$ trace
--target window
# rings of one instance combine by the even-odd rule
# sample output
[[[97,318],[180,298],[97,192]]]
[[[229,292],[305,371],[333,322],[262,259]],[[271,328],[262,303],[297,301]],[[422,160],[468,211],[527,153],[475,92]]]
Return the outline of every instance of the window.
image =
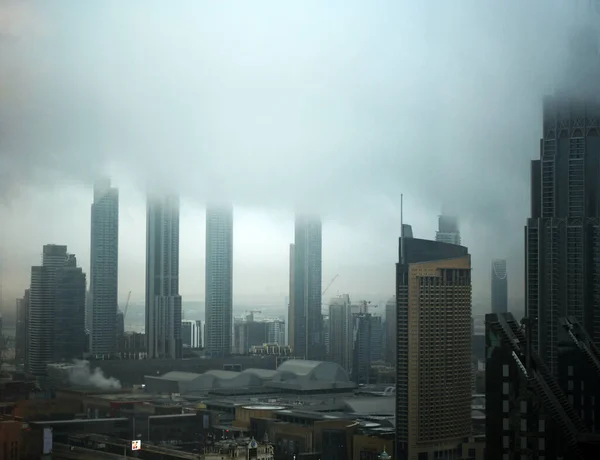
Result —
[[[504,418],[503,421],[503,430],[509,430],[510,428],[509,424],[509,420],[508,418]]]
[[[521,401],[520,404],[520,410],[522,414],[526,414],[527,412],[527,401]]]
[[[509,365],[505,364],[504,363],[502,373],[503,377],[509,377]]]
[[[545,432],[545,421],[544,419],[540,419],[539,422],[539,432]]]
[[[540,451],[544,451],[545,449],[545,439],[544,437],[540,437],[538,440],[538,448]]]
[[[522,432],[526,432],[527,430],[527,420],[524,418],[522,418],[521,421],[521,427],[520,427]]]
[[[508,413],[509,411],[509,402],[506,400],[504,400],[503,403],[503,411],[504,413]]]
[[[505,449],[509,449],[510,445],[510,440],[509,436],[503,436],[503,448]]]
[[[509,383],[507,382],[503,382],[503,393],[504,395],[508,395],[509,393]]]

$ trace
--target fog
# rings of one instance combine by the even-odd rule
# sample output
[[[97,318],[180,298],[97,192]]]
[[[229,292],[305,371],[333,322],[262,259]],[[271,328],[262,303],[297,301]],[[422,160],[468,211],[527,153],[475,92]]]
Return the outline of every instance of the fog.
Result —
[[[491,258],[508,258],[510,304],[520,310],[523,302],[523,231],[529,207],[529,161],[539,155],[542,98],[563,81],[569,60],[568,37],[592,16],[584,10],[587,0],[353,1],[160,2],[156,1],[32,1],[0,0],[0,250],[5,312],[14,310],[14,300],[28,284],[29,267],[38,262],[43,243],[67,244],[87,272],[89,261],[89,210],[92,180],[108,174],[121,193],[120,252],[120,297],[143,298],[145,243],[145,191],[171,189],[181,193],[181,293],[184,299],[204,297],[204,206],[209,200],[230,201],[235,205],[234,300],[257,298],[283,302],[288,283],[288,245],[293,239],[293,210],[308,208],[323,215],[323,285],[340,273],[329,294],[339,291],[378,302],[393,294],[400,220],[399,196],[404,193],[404,221],[412,224],[416,237],[433,238],[441,208],[459,216],[463,241],[473,255],[474,310],[488,310]]]

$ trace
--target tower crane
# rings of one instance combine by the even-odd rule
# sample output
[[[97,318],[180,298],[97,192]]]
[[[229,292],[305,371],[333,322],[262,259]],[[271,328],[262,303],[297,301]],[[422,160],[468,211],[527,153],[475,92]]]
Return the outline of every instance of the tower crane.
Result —
[[[329,312],[325,311],[325,304],[324,297],[326,293],[335,281],[339,276],[339,274],[336,274],[331,280],[323,291],[322,294],[322,304],[321,308],[322,314],[326,315]]]
[[[125,320],[128,308],[130,301],[130,299],[132,291],[130,290],[128,294],[127,300],[124,308],[123,315],[123,320]]]
[[[329,289],[334,282],[339,276],[339,274],[336,274],[328,284],[322,293],[322,298]]]

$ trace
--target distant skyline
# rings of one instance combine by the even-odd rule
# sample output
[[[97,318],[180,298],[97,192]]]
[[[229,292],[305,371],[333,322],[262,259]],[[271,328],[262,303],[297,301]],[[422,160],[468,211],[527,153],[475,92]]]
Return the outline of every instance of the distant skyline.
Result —
[[[393,293],[394,273],[390,269],[397,257],[400,217],[391,210],[388,227],[374,227],[369,219],[348,221],[335,215],[323,218],[323,285],[327,284],[336,274],[340,275],[333,284],[325,300],[337,293],[348,293],[354,298],[385,302]],[[284,305],[289,289],[289,241],[293,241],[294,229],[294,212],[235,206],[236,223],[234,227],[233,304],[252,302]],[[28,287],[30,267],[40,261],[40,248],[44,244],[67,244],[77,257],[80,266],[89,274],[89,195],[93,186],[72,184],[65,190],[47,194],[40,219],[49,221],[43,230],[26,228],[21,231],[22,240],[33,241],[33,245],[0,246],[0,261],[14,259],[17,263],[3,269],[3,314],[12,318],[16,298]],[[145,257],[145,196],[130,184],[113,180],[112,185],[120,189],[119,244],[119,306],[124,304],[128,291],[132,290],[132,302],[144,301]],[[205,236],[205,206],[182,198],[180,221],[180,293],[185,301],[204,302]],[[433,209],[428,216],[416,208],[416,202],[405,198],[405,222],[412,225],[415,237],[435,240],[439,211]],[[473,256],[474,264],[474,307],[484,313],[490,302],[489,269],[491,259],[486,260],[485,255],[475,252]],[[469,240],[477,238],[478,227],[467,221],[461,224],[462,243],[469,248]],[[53,201],[67,205],[70,226],[63,217],[50,221],[50,215],[62,212]],[[511,284],[509,294],[509,305],[521,305],[521,293]],[[372,240],[365,236],[369,231],[380,236]],[[508,261],[517,265],[517,271],[522,261]],[[16,213],[19,209],[8,209]]]

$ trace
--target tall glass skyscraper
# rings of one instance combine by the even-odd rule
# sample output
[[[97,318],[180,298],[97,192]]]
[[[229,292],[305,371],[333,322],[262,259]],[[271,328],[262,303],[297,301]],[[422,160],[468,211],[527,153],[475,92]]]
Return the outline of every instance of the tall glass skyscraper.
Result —
[[[90,293],[87,309],[87,324],[90,329],[90,352],[95,355],[101,355],[113,353],[116,348],[116,332],[118,301],[118,269],[119,199],[118,190],[110,186],[110,180],[96,182],[94,189],[94,201],[91,207]]]
[[[309,359],[320,360],[324,359],[325,349],[323,339],[323,321],[321,309],[322,305],[322,226],[321,221],[317,216],[297,215],[295,225],[295,237],[293,263],[293,316],[289,321],[293,326],[293,351],[295,356]]]
[[[231,354],[233,321],[233,206],[209,206],[206,211],[206,248],[205,271],[205,350],[207,355],[215,357],[227,356]]]
[[[179,197],[166,195],[149,197],[147,205],[146,268],[146,325],[145,329],[147,349],[148,358],[181,358],[182,352],[181,328],[182,322],[182,301],[179,292]]]

